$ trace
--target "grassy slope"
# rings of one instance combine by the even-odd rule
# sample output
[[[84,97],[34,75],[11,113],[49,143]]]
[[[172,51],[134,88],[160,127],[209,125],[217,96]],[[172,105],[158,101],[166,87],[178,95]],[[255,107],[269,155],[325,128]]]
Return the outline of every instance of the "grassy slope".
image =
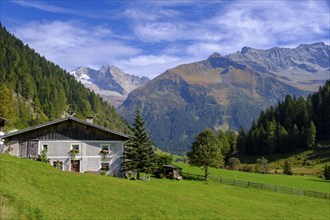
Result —
[[[323,179],[311,176],[295,176],[268,174],[249,173],[245,172],[222,169],[209,168],[210,175],[214,177],[219,177],[245,181],[251,181],[261,183],[272,184],[274,185],[285,186],[293,188],[297,188],[314,191],[330,193],[330,181],[324,180]],[[174,164],[182,168],[183,168],[182,172],[187,172],[204,175],[204,171],[200,168],[196,167],[192,167],[188,164],[182,163],[176,163]]]
[[[292,165],[294,174],[307,174],[319,176],[322,172],[322,170],[326,163],[330,163],[330,147],[325,148],[313,149],[302,149],[289,153],[279,154],[265,155],[265,158],[270,162],[270,166],[272,170],[278,169],[281,173],[285,160],[288,160]],[[239,156],[241,163],[253,164],[256,162],[256,158],[258,158],[261,156]]]
[[[306,219],[327,219],[330,214],[329,200],[309,198],[270,192],[267,191],[222,185],[214,182],[206,183],[199,181],[176,181],[153,179],[149,181],[131,181],[124,179],[86,174],[77,174],[58,171],[48,165],[39,162],[11,157],[7,155],[0,154],[0,214],[1,219],[19,219],[30,218],[49,219],[58,218],[67,219],[71,218],[98,219],[126,219],[130,218],[143,219],[154,219],[158,218],[165,219],[197,219],[220,219],[271,219],[275,218]],[[313,184],[320,184],[318,181]]]

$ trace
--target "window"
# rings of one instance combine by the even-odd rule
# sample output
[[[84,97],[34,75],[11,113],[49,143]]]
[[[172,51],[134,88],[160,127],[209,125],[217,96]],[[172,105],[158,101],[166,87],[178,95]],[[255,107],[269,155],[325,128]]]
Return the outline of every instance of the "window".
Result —
[[[48,145],[47,144],[43,144],[42,146],[42,150],[46,151],[47,153],[48,149]]]
[[[100,152],[104,154],[108,154],[110,150],[110,145],[108,144],[101,144],[101,151]]]
[[[109,169],[109,163],[101,163],[101,170],[103,170],[108,171]]]
[[[80,149],[80,145],[78,144],[72,144],[71,147],[72,150],[75,150],[76,153],[79,153]]]
[[[63,161],[53,161],[53,165],[56,169],[61,170],[63,170]]]

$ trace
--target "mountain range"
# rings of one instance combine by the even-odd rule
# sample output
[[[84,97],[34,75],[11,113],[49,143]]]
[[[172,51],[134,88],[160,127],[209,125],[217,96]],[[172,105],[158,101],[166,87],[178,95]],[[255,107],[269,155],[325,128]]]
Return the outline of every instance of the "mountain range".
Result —
[[[330,77],[329,63],[330,47],[322,42],[308,45],[301,45],[294,49],[280,48],[274,48],[267,50],[259,50],[245,47],[239,52],[225,56],[215,53],[205,60],[193,63],[180,65],[166,71],[143,86],[139,87],[131,92],[123,103],[118,109],[119,113],[128,121],[132,121],[133,112],[137,109],[141,110],[152,138],[161,149],[175,153],[183,153],[190,149],[191,144],[197,134],[207,127],[217,130],[238,129],[242,126],[245,130],[251,126],[252,121],[258,117],[260,111],[284,99],[287,94],[306,97],[310,91],[314,91]]]
[[[104,65],[100,70],[97,70],[86,67],[79,67],[70,72],[71,76],[72,75],[86,87],[90,89],[101,96],[104,100],[111,104],[115,107],[121,105],[131,91],[147,83],[150,79],[146,77],[141,77],[135,76],[125,73],[117,67],[108,65]]]
[[[259,50],[248,47],[245,47],[239,52],[232,54],[226,56],[228,59],[247,66],[257,72],[272,74],[277,79],[288,84],[304,90],[312,91],[316,91],[324,82],[330,78],[329,56],[330,52],[330,46],[326,45],[322,42],[311,44],[303,44],[293,49],[276,47],[266,50]]]

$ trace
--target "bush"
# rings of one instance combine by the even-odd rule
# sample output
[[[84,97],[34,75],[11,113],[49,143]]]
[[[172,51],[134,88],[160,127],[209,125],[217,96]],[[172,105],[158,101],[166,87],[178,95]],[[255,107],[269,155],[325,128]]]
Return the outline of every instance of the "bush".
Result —
[[[227,165],[227,169],[234,170],[239,170],[241,168],[241,164],[239,158],[236,158],[233,157],[229,158]]]
[[[267,159],[263,157],[261,158],[257,158],[257,165],[255,166],[255,170],[256,172],[264,174],[269,173],[270,169],[269,171],[269,164]]]
[[[293,174],[292,169],[291,163],[287,160],[285,160],[285,163],[283,169],[283,173],[287,175],[292,175]]]
[[[169,154],[165,153],[159,153],[157,154],[156,155],[156,168],[154,173],[156,177],[158,177],[162,178],[163,176],[163,165],[170,164],[172,164],[173,160],[173,156]]]
[[[255,167],[252,165],[243,164],[245,165],[241,167],[241,170],[245,172],[253,172],[251,173],[255,172]]]
[[[326,180],[330,180],[330,165],[329,167],[327,163],[324,168],[324,172],[323,175]]]

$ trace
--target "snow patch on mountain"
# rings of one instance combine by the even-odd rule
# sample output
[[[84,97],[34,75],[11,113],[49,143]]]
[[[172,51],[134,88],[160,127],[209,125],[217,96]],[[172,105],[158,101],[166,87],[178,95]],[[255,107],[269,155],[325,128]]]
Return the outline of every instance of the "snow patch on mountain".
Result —
[[[100,95],[103,99],[111,104],[116,107],[122,104],[127,97],[130,92],[135,89],[146,84],[150,79],[146,77],[140,77],[128,74],[124,72],[117,67],[108,65],[104,65],[100,70],[97,70],[86,67],[79,67],[71,71],[70,74],[74,76],[74,77],[86,87],[92,90],[96,93]]]

